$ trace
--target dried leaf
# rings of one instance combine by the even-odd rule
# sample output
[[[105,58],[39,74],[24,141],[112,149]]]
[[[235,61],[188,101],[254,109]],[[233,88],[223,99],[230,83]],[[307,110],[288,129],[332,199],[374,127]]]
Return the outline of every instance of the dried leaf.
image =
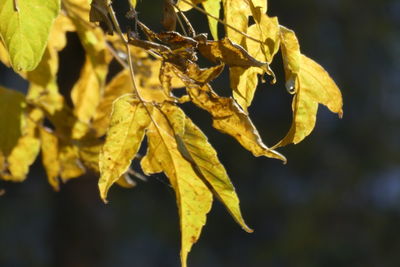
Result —
[[[98,184],[101,198],[106,202],[107,195],[108,191],[112,184],[116,182],[128,169],[139,148],[144,136],[145,130],[151,122],[149,114],[151,107],[147,107],[132,95],[126,95],[119,98],[114,102],[109,129],[103,149],[100,154],[99,161],[99,167],[101,176]]]
[[[267,73],[271,75],[273,74],[267,62],[262,62],[257,60],[250,55],[244,48],[239,45],[234,43],[228,38],[224,38],[217,41],[204,41],[199,42],[198,48],[200,53],[205,57],[212,62],[216,63],[223,62],[229,66],[236,66],[245,68],[254,67],[259,67]]]
[[[93,0],[91,3],[90,15],[89,20],[92,22],[99,22],[100,27],[107,33],[112,35],[115,30],[110,16],[107,9],[107,0]]]
[[[193,103],[210,113],[213,119],[213,127],[222,132],[232,136],[245,148],[251,152],[255,157],[264,156],[279,159],[286,162],[285,157],[276,151],[267,147],[263,142],[257,130],[248,116],[240,108],[233,99],[218,96],[208,84],[202,87],[187,85],[189,95],[191,96]]]
[[[171,3],[169,2],[172,0],[164,0],[163,3],[163,13],[162,24],[165,30],[170,31],[175,31],[176,27],[177,15],[175,14],[175,10]]]

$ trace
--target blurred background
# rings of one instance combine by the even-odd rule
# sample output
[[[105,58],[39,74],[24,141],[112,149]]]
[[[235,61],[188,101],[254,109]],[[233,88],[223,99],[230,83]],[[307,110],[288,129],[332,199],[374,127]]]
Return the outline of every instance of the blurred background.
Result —
[[[205,132],[218,152],[220,159],[227,169],[239,195],[245,220],[256,232],[247,234],[234,222],[221,204],[215,202],[201,237],[188,257],[190,267],[333,266],[400,266],[400,0],[372,0],[358,1],[336,0],[286,0],[282,1],[269,1],[269,16],[278,16],[281,24],[295,30],[301,44],[302,52],[324,66],[341,88],[344,100],[344,116],[342,120],[320,105],[316,128],[306,141],[279,150],[288,158],[287,166],[269,158],[255,158],[231,138],[213,130],[209,115],[185,104],[184,109]],[[163,174],[149,177],[147,182],[140,182],[136,188],[129,190],[114,186],[109,195],[110,204],[105,205],[99,200],[96,176],[90,175],[68,182],[57,194],[48,186],[41,162],[36,162],[27,181],[21,184],[0,183],[6,194],[0,198],[0,266],[54,266],[67,267],[105,266],[172,267],[179,266],[179,223],[174,194]],[[281,60],[278,54],[272,66],[279,79],[277,85],[261,84],[249,113],[267,145],[275,144],[288,130],[291,120],[291,97],[284,88]],[[72,81],[79,76],[79,67],[83,62],[83,52],[75,34],[68,34],[69,44],[61,53],[61,74],[59,78],[64,93],[68,94]],[[142,1],[137,6],[140,19],[156,30],[161,30],[161,1]],[[23,91],[28,85],[1,64],[0,69],[0,84]],[[206,17],[192,10],[188,16],[199,31],[207,31]],[[215,90],[223,94],[229,89],[228,75],[214,83]]]

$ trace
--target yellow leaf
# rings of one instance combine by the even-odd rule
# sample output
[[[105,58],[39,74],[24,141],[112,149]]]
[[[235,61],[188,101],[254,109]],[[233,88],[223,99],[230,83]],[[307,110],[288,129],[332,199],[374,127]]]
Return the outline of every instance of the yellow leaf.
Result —
[[[277,17],[270,17],[265,14],[262,14],[259,21],[249,27],[247,33],[252,37],[258,40],[263,43],[256,42],[248,38],[246,40],[247,50],[249,54],[258,60],[266,62],[271,63],[274,56],[279,50],[280,42],[280,29]]]
[[[0,150],[6,158],[10,154],[13,148],[17,145],[18,141],[22,134],[22,130],[26,122],[26,118],[22,115],[25,111],[26,106],[25,99],[24,95],[14,90],[7,89],[0,86],[0,125],[1,131],[0,138]]]
[[[147,107],[132,95],[124,95],[116,100],[113,105],[110,124],[107,134],[106,141],[100,154],[99,161],[99,167],[101,176],[98,184],[101,198],[106,202],[107,194],[109,189],[128,169],[132,160],[136,154],[144,137],[144,133],[151,120],[149,114],[151,107]]]
[[[207,13],[212,15],[215,17],[219,18],[220,14],[221,4],[221,0],[209,0],[202,2],[204,9]],[[218,21],[215,19],[209,16],[207,16],[209,25],[209,28],[214,40],[218,40]]]
[[[112,103],[119,97],[125,94],[134,92],[131,83],[129,74],[129,70],[123,70],[114,77],[104,90],[104,94],[97,108],[95,113],[93,122],[93,126],[96,130],[98,136],[103,136],[106,132],[109,124],[112,107]]]
[[[193,8],[193,5],[196,5],[202,2],[207,1],[208,0],[179,0],[176,5],[180,10],[184,12],[189,10]],[[188,2],[190,3],[187,3]]]
[[[37,126],[38,121],[41,120],[43,114],[39,109],[34,109],[27,112],[27,118],[25,119],[26,123],[23,129],[22,136],[18,140],[18,142],[11,152],[7,159],[10,176],[7,180],[10,180],[16,182],[21,182],[25,180],[27,175],[29,171],[29,167],[33,164],[39,153],[40,147],[40,141],[38,137],[36,132]]]
[[[75,26],[82,45],[89,59],[96,74],[99,84],[103,87],[105,81],[108,70],[108,63],[111,61],[112,57],[107,49],[106,42],[105,34],[100,28],[96,27],[92,27],[92,24],[87,23],[89,15],[89,6],[87,5],[87,1],[79,0],[69,0],[65,6],[69,13],[70,14],[70,18]]]
[[[40,127],[41,150],[42,156],[42,163],[45,169],[47,176],[48,181],[55,191],[59,191],[59,185],[60,163],[58,157],[58,141],[57,137],[46,129],[42,127]]]
[[[191,164],[182,155],[179,150],[176,142],[175,135],[183,135],[185,115],[182,111],[177,110],[173,116],[173,121],[167,119],[164,113],[158,109],[154,109],[153,118],[156,124],[152,123],[147,133],[148,143],[148,151],[141,163],[144,173],[149,174],[164,171],[171,183],[176,193],[177,205],[179,210],[181,234],[181,262],[183,267],[186,267],[187,256],[190,251],[193,244],[198,240],[202,228],[205,224],[206,220],[206,215],[210,210],[212,203],[212,194],[202,180],[198,177]]]
[[[35,136],[29,135],[21,137],[18,141],[18,143],[11,153],[7,160],[9,165],[8,167],[12,176],[11,180],[15,182],[21,182],[25,180],[27,175],[29,171],[29,167],[33,164],[39,153],[40,149],[40,140]]]
[[[130,2],[133,8],[135,8],[137,4],[137,0],[130,0]]]
[[[245,33],[247,32],[248,24],[248,18],[251,12],[249,5],[247,1],[227,0],[222,0],[224,12],[225,23],[242,32]],[[226,36],[231,40],[236,43],[242,45],[244,44],[245,37],[241,34],[228,27],[225,27],[226,32]]]
[[[71,98],[74,105],[74,113],[78,120],[83,121],[81,122],[89,123],[95,112],[99,102],[102,88],[102,86],[97,78],[96,73],[90,60],[86,57],[85,63],[81,71],[79,80],[75,84],[71,92]]]
[[[267,0],[247,0],[245,1],[250,1],[252,5],[253,5],[255,9],[259,10],[260,15],[261,14],[265,14],[267,11]],[[253,12],[253,16],[255,15],[253,11],[252,14]]]
[[[297,38],[295,34],[292,30],[288,29],[283,26],[280,26],[280,31],[281,47],[283,63],[285,74],[286,82],[285,86],[289,93],[294,93],[296,89],[295,87],[297,77],[300,70],[301,59],[301,55],[300,48]]]
[[[1,38],[0,41],[0,62],[4,64],[5,66],[9,67],[11,66],[8,52],[4,46],[4,43],[3,45]]]
[[[230,67],[230,84],[233,91],[233,96],[239,105],[243,110],[243,111],[247,113],[247,108],[251,105],[258,83],[258,75],[261,75],[265,72],[259,68],[255,67],[246,68],[238,67]]]
[[[213,147],[209,144],[207,138],[201,130],[186,116],[184,118],[184,128],[183,133],[179,134],[177,130],[175,133],[175,137],[178,149],[184,158],[190,162],[198,175],[218,199],[224,204],[235,220],[246,232],[252,232],[252,230],[244,223],[239,206],[239,200],[236,194],[235,189],[232,184],[225,169],[218,159],[217,154]],[[177,106],[167,103],[162,106],[162,110],[166,115],[173,127],[177,124],[181,128],[181,122],[173,124],[177,117],[181,118],[182,111]]]
[[[318,63],[303,55],[300,56],[300,69],[296,83],[296,93],[293,99],[292,107],[293,111],[293,120],[292,125],[288,133],[275,147],[284,146],[291,143],[297,144],[310,134],[315,126],[318,104],[322,104],[328,107],[333,113],[338,113],[341,118],[342,114],[342,98],[340,90],[329,75]]]
[[[212,89],[210,85],[206,85],[201,88],[197,86],[189,85],[187,87],[190,95],[194,104],[209,112],[213,118],[213,127],[222,132],[230,135],[236,139],[242,146],[251,152],[255,156],[265,156],[282,160],[282,161],[286,162],[285,157],[276,151],[267,147],[263,142],[257,130],[248,116],[240,108],[233,99],[218,96]]]
[[[60,163],[60,175],[62,182],[66,182],[71,179],[76,178],[84,174],[86,171],[80,160],[79,155],[79,151],[77,147],[73,145],[61,141],[59,145],[59,156],[58,156]]]

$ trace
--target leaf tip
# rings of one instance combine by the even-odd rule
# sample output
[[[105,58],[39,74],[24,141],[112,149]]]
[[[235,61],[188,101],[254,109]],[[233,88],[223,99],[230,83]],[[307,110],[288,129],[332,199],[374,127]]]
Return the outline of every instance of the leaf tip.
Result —
[[[343,117],[343,110],[341,109],[338,113],[339,119],[342,119]]]

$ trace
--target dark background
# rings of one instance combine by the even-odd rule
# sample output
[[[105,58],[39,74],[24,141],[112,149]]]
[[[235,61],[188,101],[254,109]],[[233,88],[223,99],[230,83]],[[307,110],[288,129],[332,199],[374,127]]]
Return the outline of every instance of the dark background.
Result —
[[[201,237],[189,256],[189,267],[290,266],[400,266],[400,7],[400,0],[371,0],[359,1],[337,0],[286,0],[282,1],[269,1],[269,15],[278,16],[281,24],[293,29],[299,38],[303,53],[314,59],[326,68],[342,90],[344,101],[344,117],[341,121],[324,107],[320,106],[316,128],[309,138],[297,145],[292,145],[280,150],[289,160],[287,166],[269,158],[255,158],[229,137],[214,131],[210,125],[210,119],[203,111],[184,105],[185,110],[210,138],[237,189],[245,219],[256,231],[252,234],[244,233],[219,203],[215,203]],[[71,181],[64,185],[59,193],[54,193],[47,183],[43,169],[38,162],[31,169],[30,177],[22,184],[0,183],[7,193],[0,198],[0,266],[101,266],[136,266],[140,267],[179,266],[179,224],[174,194],[162,175],[153,176],[132,190],[113,187],[109,195],[110,203],[106,206],[100,201],[95,177],[90,175]],[[258,90],[250,113],[265,142],[271,146],[286,133],[291,121],[290,106],[291,98],[284,89],[281,61],[278,54],[272,67],[279,77],[277,86],[262,84]],[[83,54],[75,36],[69,34],[70,45],[61,53],[61,82],[65,93],[70,87],[70,80],[78,75]],[[139,17],[154,29],[160,30],[161,1],[143,1],[138,4]],[[26,90],[26,84],[2,66],[0,70],[0,84],[20,90]],[[189,16],[200,31],[206,31],[207,24],[204,15],[190,11]],[[213,85],[218,92],[227,92],[229,82],[226,77]]]

